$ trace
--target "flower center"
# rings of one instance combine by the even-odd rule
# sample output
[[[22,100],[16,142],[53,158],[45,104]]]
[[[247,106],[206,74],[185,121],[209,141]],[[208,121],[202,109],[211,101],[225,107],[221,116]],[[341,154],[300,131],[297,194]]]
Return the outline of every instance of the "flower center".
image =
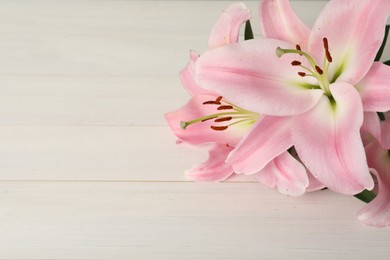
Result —
[[[224,100],[222,96],[219,96],[216,100],[212,100],[208,101],[202,103],[202,105],[210,105],[215,106],[217,111],[225,111],[223,112],[215,113],[198,118],[188,121],[181,121],[180,124],[181,128],[185,129],[192,124],[205,122],[211,120],[213,120],[215,124],[210,126],[211,129],[217,131],[222,131],[227,129],[231,126],[241,124],[247,124],[251,125],[261,116],[257,113],[246,110],[231,103]]]
[[[318,64],[312,56],[307,52],[302,51],[300,46],[296,44],[296,49],[283,49],[279,47],[276,50],[276,54],[279,58],[285,54],[298,54],[301,56],[305,57],[311,67],[304,66],[300,61],[296,60],[292,61],[290,65],[300,67],[304,70],[299,72],[298,71],[298,75],[302,77],[314,77],[318,81],[320,88],[324,90],[324,91],[327,96],[332,96],[329,87],[330,83],[328,77],[328,71],[330,63],[332,63],[333,60],[329,50],[329,46],[327,38],[323,38],[324,53],[324,57],[322,67]]]

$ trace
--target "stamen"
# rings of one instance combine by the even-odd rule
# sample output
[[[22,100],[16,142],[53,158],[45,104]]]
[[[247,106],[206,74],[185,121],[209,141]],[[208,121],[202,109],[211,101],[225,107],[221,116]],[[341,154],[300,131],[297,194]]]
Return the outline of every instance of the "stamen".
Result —
[[[323,42],[325,50],[328,50],[329,49],[328,42],[327,38],[325,36],[323,39]]]
[[[207,101],[202,103],[203,105],[212,104],[220,105],[221,103],[218,101]]]
[[[323,74],[323,70],[318,66],[316,64],[315,68],[317,72],[321,75]]]
[[[296,50],[301,51],[301,49],[300,45],[297,44],[296,46]],[[298,54],[301,56],[302,56],[302,54]]]
[[[306,73],[304,72],[298,72],[298,75],[302,77],[305,77],[306,75]]]
[[[302,63],[299,61],[295,60],[291,62],[291,65],[294,66],[300,66]]]
[[[233,109],[233,106],[229,105],[222,105],[218,107],[217,110],[224,110]]]
[[[225,117],[223,118],[219,118],[214,120],[214,122],[223,122],[232,120],[232,117]]]
[[[210,126],[211,129],[218,131],[222,131],[227,129],[229,127],[227,126]]]
[[[221,101],[223,97],[221,96],[219,96],[216,100],[216,102],[220,102]]]
[[[328,49],[325,50],[326,57],[329,63],[333,62],[332,61],[332,57]]]

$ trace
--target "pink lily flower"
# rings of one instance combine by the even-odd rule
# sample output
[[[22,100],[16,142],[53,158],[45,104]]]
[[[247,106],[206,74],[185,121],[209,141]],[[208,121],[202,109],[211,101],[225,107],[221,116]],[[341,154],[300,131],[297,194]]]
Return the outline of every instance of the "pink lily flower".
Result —
[[[385,117],[385,121],[380,122],[380,139],[376,139],[366,146],[366,151],[368,164],[371,169],[372,173],[377,177],[378,187],[377,197],[369,203],[358,212],[358,219],[370,226],[381,227],[390,225],[390,141],[390,112],[388,112]]]
[[[233,170],[230,164],[225,163],[226,158],[249,128],[258,118],[257,113],[247,111],[228,103],[221,96],[215,92],[201,88],[194,80],[195,66],[199,55],[192,51],[190,54],[190,60],[188,64],[180,73],[180,78],[183,85],[188,92],[192,97],[187,104],[175,111],[166,114],[165,117],[175,135],[182,141],[195,145],[207,143],[213,143],[209,151],[209,156],[208,160],[186,171],[187,176],[192,180],[201,181],[223,181],[233,174]],[[209,49],[237,42],[241,25],[251,18],[250,10],[243,4],[239,3],[230,6],[223,12],[214,26],[210,34],[209,41]],[[227,127],[225,123],[232,124],[232,127]]]
[[[259,119],[259,114],[246,110],[231,103],[215,92],[203,89],[194,80],[195,68],[198,56],[195,52],[191,52],[189,65],[180,73],[182,83],[193,98],[183,107],[166,115],[167,120],[176,136],[182,141],[193,144],[213,143],[209,153],[209,159],[205,162],[192,168],[186,172],[188,177],[197,181],[222,181],[232,175],[234,171],[228,159],[235,147],[247,146],[246,141],[248,135],[263,136],[258,141],[269,148],[256,152],[274,154],[265,161],[256,161],[256,154],[247,155],[251,158],[243,167],[256,167],[250,174],[257,174],[258,181],[272,188],[277,188],[281,193],[293,196],[301,195],[306,191],[312,191],[324,187],[313,179],[309,186],[309,178],[305,167],[286,151],[292,146],[291,135],[288,127],[289,117],[271,117],[263,116]],[[233,4],[224,12],[213,29],[209,41],[209,49],[238,42],[239,26],[250,18],[249,10],[242,4]],[[270,138],[269,134],[273,132],[275,127],[280,128],[279,133],[274,135]],[[257,143],[251,143],[255,150]],[[274,142],[282,144],[275,147]]]
[[[301,160],[317,179],[331,190],[344,194],[352,195],[374,187],[374,182],[368,168],[364,147],[360,135],[360,129],[363,123],[363,111],[390,111],[390,68],[380,63],[374,63],[374,59],[383,39],[385,24],[390,11],[390,0],[363,0],[357,1],[331,0],[321,13],[311,30],[296,16],[287,0],[262,0],[259,8],[263,34],[267,38],[237,43],[211,50],[202,55],[196,63],[196,81],[204,88],[220,93],[232,102],[248,110],[272,116],[290,117],[289,127],[293,144]],[[244,155],[252,153],[250,143],[258,143],[256,151],[265,149],[263,144],[257,141],[258,137],[254,135],[246,139],[246,145],[240,145],[229,155],[228,162],[232,164],[234,170],[239,169],[245,172],[251,172],[255,168],[242,168],[248,164]],[[275,153],[258,153],[257,160],[270,162]],[[271,136],[281,130],[282,126],[276,126]],[[275,142],[275,146],[283,145]]]

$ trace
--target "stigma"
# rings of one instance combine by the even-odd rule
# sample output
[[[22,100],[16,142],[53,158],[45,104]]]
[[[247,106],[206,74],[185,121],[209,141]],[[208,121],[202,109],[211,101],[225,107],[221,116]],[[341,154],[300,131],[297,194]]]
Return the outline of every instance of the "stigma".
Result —
[[[202,105],[210,106],[214,106],[216,114],[214,113],[188,121],[180,121],[180,127],[185,130],[188,126],[199,123],[203,123],[209,121],[214,122],[210,125],[210,129],[216,131],[223,131],[228,129],[232,126],[237,125],[251,125],[257,121],[259,117],[259,113],[252,112],[235,105],[223,99],[224,97],[220,96],[213,100],[208,100],[202,103]]]

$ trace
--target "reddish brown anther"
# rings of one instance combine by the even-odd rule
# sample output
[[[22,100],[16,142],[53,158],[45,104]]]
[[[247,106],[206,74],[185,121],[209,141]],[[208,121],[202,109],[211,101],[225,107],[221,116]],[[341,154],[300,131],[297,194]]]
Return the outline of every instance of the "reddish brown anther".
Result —
[[[227,129],[229,127],[227,126],[210,126],[211,129],[218,131],[222,131]]]
[[[214,122],[223,122],[232,120],[232,117],[225,117],[223,118],[219,118],[214,120]]]
[[[327,38],[325,38],[327,37],[323,38],[323,42],[325,50],[328,50],[329,49],[328,42]]]
[[[219,96],[216,100],[216,102],[220,102],[221,101],[223,97],[221,96]]]
[[[221,103],[218,101],[212,101],[214,100],[210,101],[203,102],[203,105],[212,104],[220,105]]]
[[[306,73],[304,72],[298,72],[298,75],[302,77],[305,77],[306,75]]]
[[[293,66],[297,66],[301,65],[301,62],[296,60],[295,60],[291,62],[292,67]]]
[[[233,109],[233,106],[229,105],[222,105],[218,107],[217,110],[224,110]]]
[[[301,51],[301,49],[300,45],[297,44],[296,46],[296,50]],[[302,56],[302,54],[298,54],[301,56]]]
[[[318,66],[315,66],[316,71],[321,75],[323,74],[323,70]]]
[[[325,50],[326,57],[329,63],[333,62],[332,61],[332,57],[328,49]]]

